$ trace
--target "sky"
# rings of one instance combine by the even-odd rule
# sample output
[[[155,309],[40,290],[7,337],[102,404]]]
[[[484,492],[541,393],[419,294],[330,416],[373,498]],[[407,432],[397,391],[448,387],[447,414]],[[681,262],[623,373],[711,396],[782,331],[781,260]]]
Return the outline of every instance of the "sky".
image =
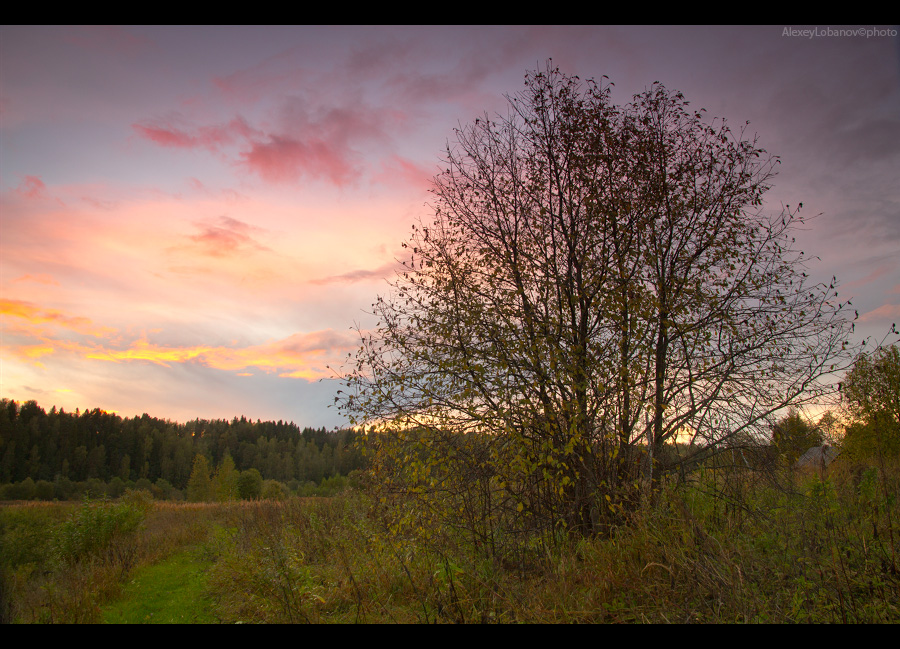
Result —
[[[897,26],[776,25],[756,27],[472,26],[450,27],[178,27],[0,26],[0,397],[74,410],[99,408],[128,417],[144,413],[177,421],[245,417],[331,428],[347,425],[332,404],[342,366],[359,345],[359,332],[375,325],[369,308],[378,295],[386,295],[413,223],[431,218],[428,189],[454,128],[505,111],[506,96],[523,90],[525,72],[552,64],[582,78],[610,77],[615,102],[625,104],[656,81],[685,95],[694,107],[759,136],[759,145],[782,159],[765,209],[803,203],[806,216],[817,215],[797,237],[800,248],[819,258],[808,270],[814,279],[840,282],[839,296],[859,311],[854,340],[881,340],[900,316],[900,41]]]

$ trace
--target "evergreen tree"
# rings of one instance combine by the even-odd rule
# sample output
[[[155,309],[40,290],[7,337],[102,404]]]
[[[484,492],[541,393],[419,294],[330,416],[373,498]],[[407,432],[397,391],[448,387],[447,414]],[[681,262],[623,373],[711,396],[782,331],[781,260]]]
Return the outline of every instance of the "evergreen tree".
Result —
[[[789,464],[793,464],[804,453],[811,447],[822,445],[824,438],[820,429],[812,425],[802,417],[796,409],[790,408],[788,413],[773,426],[772,435],[773,443],[784,456]]]
[[[212,482],[210,476],[209,462],[205,456],[201,454],[197,454],[194,459],[192,472],[187,487],[187,500],[194,502],[212,501],[215,497]]]
[[[238,486],[237,482],[239,475],[232,457],[227,450],[217,468],[215,476],[213,480],[213,487],[217,501],[229,501],[237,499],[238,495]]]

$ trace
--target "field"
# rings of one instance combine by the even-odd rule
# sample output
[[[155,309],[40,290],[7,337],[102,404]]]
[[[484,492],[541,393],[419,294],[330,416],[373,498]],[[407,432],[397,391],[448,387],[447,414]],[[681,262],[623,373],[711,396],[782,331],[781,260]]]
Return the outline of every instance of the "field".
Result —
[[[897,500],[900,470],[884,463],[854,472],[835,469],[829,476],[788,474],[776,475],[702,473],[689,485],[672,483],[632,515],[630,523],[607,538],[561,539],[555,548],[515,564],[500,562],[474,551],[460,532],[424,527],[414,506],[381,502],[355,490],[335,497],[217,504],[156,503],[139,491],[114,501],[73,504],[4,504],[0,509],[3,577],[0,614],[7,623],[429,623],[457,622],[532,623],[594,622],[601,623],[839,623],[900,622],[900,507]]]

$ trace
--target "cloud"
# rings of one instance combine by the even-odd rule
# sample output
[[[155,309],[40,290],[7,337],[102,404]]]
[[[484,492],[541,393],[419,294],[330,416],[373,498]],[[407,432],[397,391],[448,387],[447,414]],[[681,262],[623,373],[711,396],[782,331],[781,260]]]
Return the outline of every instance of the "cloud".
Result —
[[[202,149],[223,155],[235,165],[256,174],[267,182],[277,184],[294,182],[304,177],[323,178],[338,186],[343,186],[356,179],[361,173],[356,154],[349,146],[349,140],[356,137],[364,140],[378,132],[377,128],[368,129],[361,117],[345,111],[336,110],[320,122],[312,122],[305,116],[295,117],[287,132],[279,131],[265,132],[252,127],[240,116],[224,126],[185,126],[162,120],[132,124],[132,128],[141,137],[163,147],[185,149]],[[236,145],[237,151],[226,150]]]
[[[393,277],[397,271],[405,268],[399,263],[395,261],[387,263],[373,269],[360,269],[341,274],[310,280],[309,284],[322,285],[337,283],[353,283],[371,280],[378,280],[386,278]]]
[[[55,286],[60,286],[59,282],[54,279],[51,275],[45,273],[41,273],[36,275],[26,274],[12,281],[15,282],[33,282],[46,285]]]
[[[46,186],[43,182],[40,177],[32,175],[27,175],[20,185],[16,188],[16,192],[27,198],[36,199],[46,197]]]
[[[845,291],[862,287],[895,270],[897,266],[897,263],[888,262],[890,263],[880,265],[868,275],[864,277],[841,286],[841,289]]]
[[[432,187],[433,179],[440,171],[438,164],[420,164],[395,154],[382,161],[381,166],[382,171],[373,177],[373,181],[380,184],[390,184],[405,187],[424,192]]]
[[[43,308],[28,302],[3,299],[0,303],[0,315],[4,316],[3,354],[35,367],[44,368],[44,362],[51,358],[62,366],[71,366],[71,362],[98,361],[118,364],[142,362],[169,368],[194,364],[209,368],[246,375],[251,368],[285,377],[311,380],[335,377],[327,366],[340,364],[349,352],[358,346],[357,334],[329,329],[293,334],[285,338],[247,346],[161,344],[148,340],[146,334],[127,342],[114,328],[97,325],[87,318],[68,316],[55,309]],[[47,330],[47,323],[93,338],[79,340]]]
[[[396,107],[396,102],[373,106],[364,101],[359,92],[330,92],[322,90],[314,95],[307,89],[297,88],[297,94],[281,95],[269,106],[253,106],[256,116],[252,122],[239,114],[227,123],[209,124],[190,123],[177,112],[161,118],[145,119],[132,124],[133,131],[141,138],[164,148],[205,150],[222,156],[236,167],[251,172],[270,184],[293,183],[303,178],[324,179],[341,188],[355,182],[364,170],[365,150],[377,143],[381,152],[391,141],[391,134],[408,119],[404,111]],[[215,83],[223,88],[231,86],[226,80],[218,79]]]
[[[164,147],[193,149],[200,148],[215,152],[219,151],[224,147],[261,134],[251,127],[243,117],[237,116],[225,125],[199,126],[185,126],[177,123],[182,121],[179,116],[173,116],[166,119],[151,120],[132,124],[132,129],[141,137]]]
[[[188,235],[188,239],[197,245],[191,248],[196,252],[214,257],[226,257],[253,251],[270,251],[270,248],[259,243],[251,236],[266,231],[257,227],[227,216],[221,216],[211,222],[198,222],[194,224],[201,231],[197,234]]]
[[[888,321],[900,319],[900,304],[885,304],[877,308],[864,314],[859,317],[859,322],[865,322]]]
[[[300,141],[291,137],[273,135],[265,142],[254,142],[248,150],[240,153],[241,161],[247,167],[269,183],[283,183],[295,181],[305,176],[316,178],[325,177],[337,186],[342,186],[358,177],[361,171],[349,161],[351,156],[345,149],[318,138],[311,138],[305,141]]]
[[[194,362],[210,368],[237,373],[245,377],[249,368],[255,368],[284,377],[313,379],[333,377],[326,365],[339,363],[347,353],[357,347],[358,341],[355,335],[339,333],[329,329],[315,332],[294,334],[285,339],[244,347],[206,346],[169,346],[152,343],[143,338],[136,340],[123,349],[107,347],[79,348],[69,348],[87,359],[115,362],[145,361],[166,367]]]
[[[33,325],[52,324],[83,334],[99,337],[106,336],[115,332],[113,328],[95,325],[90,319],[83,317],[66,315],[58,310],[39,307],[29,302],[18,300],[0,299],[0,315],[22,319]]]

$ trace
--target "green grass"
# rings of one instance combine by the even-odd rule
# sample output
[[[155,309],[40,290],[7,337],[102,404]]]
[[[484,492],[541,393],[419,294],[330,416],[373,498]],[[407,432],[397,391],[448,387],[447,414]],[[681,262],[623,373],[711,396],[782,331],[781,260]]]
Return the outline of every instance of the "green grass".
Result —
[[[114,624],[136,624],[145,623],[168,624],[198,624],[219,622],[211,609],[211,601],[206,593],[207,571],[212,562],[204,558],[195,550],[190,549],[178,553],[159,563],[145,567],[137,571],[123,589],[122,597],[102,608],[103,622]]]

